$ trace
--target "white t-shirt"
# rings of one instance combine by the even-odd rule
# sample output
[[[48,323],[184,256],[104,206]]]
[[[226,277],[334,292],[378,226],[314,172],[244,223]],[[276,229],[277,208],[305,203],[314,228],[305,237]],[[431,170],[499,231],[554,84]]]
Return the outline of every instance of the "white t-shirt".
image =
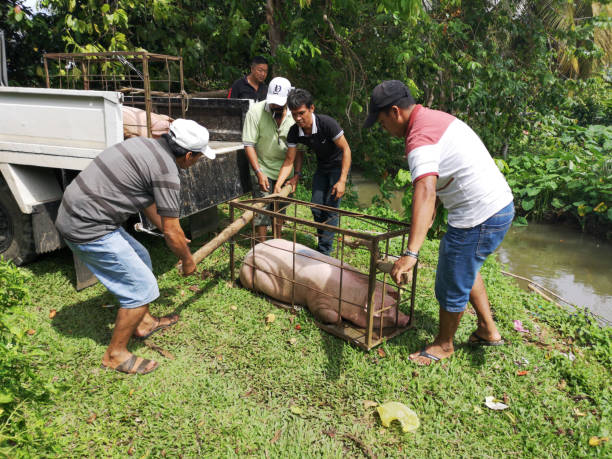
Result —
[[[418,105],[412,110],[406,137],[406,156],[412,177],[413,183],[429,175],[438,175],[437,195],[448,212],[448,221],[451,226],[458,228],[469,228],[479,225],[509,204],[513,199],[512,193],[505,179],[477,134],[465,123],[449,114]]]

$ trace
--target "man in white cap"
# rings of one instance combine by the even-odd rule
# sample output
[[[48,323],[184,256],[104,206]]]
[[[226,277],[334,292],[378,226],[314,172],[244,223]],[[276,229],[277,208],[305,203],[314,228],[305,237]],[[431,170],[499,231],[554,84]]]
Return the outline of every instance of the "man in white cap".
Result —
[[[181,260],[184,275],[192,274],[196,267],[179,221],[181,203],[179,168],[186,169],[195,164],[203,155],[212,160],[216,154],[208,147],[209,135],[207,129],[191,120],[177,119],[170,125],[169,132],[158,139],[135,137],[115,145],[101,152],[66,188],[55,224],[66,243],[77,257],[88,267],[105,287],[117,297],[120,306],[110,344],[102,360],[102,366],[129,374],[145,374],[157,369],[158,362],[137,357],[128,351],[127,345],[131,337],[143,339],[178,322],[177,314],[157,318],[150,314],[148,305],[159,296],[159,290],[152,268],[151,259],[145,247],[128,234],[121,226],[130,216],[140,211],[163,232],[168,246]]]
[[[254,197],[263,197],[272,193],[287,151],[287,136],[290,128],[294,123],[293,117],[288,116],[286,104],[291,85],[288,79],[281,77],[275,77],[269,83],[266,100],[253,104],[247,113],[244,125],[242,139],[245,146],[245,151],[254,173],[251,177]],[[267,227],[270,223],[270,218],[262,215],[256,215],[254,219],[257,240],[265,241]],[[295,187],[297,176],[294,177],[291,170],[289,183]],[[276,230],[279,236],[282,228],[282,221],[278,221]]]

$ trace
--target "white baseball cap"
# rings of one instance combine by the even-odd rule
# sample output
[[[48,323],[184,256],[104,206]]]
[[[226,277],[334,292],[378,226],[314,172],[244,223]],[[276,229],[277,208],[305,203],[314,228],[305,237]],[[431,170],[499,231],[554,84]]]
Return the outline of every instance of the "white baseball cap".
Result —
[[[184,119],[177,119],[172,122],[169,128],[171,134],[175,142],[180,146],[194,153],[203,153],[208,159],[215,159],[216,155],[212,149],[208,146],[209,142],[209,132],[205,127],[192,120]]]
[[[269,84],[268,89],[266,100],[267,104],[273,104],[281,106],[286,105],[287,97],[291,89],[291,85],[288,79],[281,77],[276,77],[271,80]]]

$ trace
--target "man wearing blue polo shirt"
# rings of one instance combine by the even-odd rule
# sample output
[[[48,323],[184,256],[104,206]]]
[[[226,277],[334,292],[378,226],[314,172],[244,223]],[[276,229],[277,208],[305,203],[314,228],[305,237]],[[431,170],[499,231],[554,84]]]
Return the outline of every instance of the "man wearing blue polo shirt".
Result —
[[[346,183],[351,164],[351,151],[342,129],[335,119],[329,116],[321,114],[314,115],[315,108],[312,96],[309,92],[303,89],[294,89],[289,94],[287,104],[296,123],[290,130],[287,138],[288,146],[286,157],[278,177],[274,192],[279,192],[285,180],[288,176],[295,161],[295,174],[299,177],[303,160],[302,153],[298,153],[296,148],[298,143],[305,145],[316,154],[317,161],[317,169],[313,177],[311,203],[332,207],[339,208],[341,199],[345,192]],[[329,256],[333,247],[334,231],[323,229],[317,229],[318,239],[318,251]],[[313,207],[312,211],[315,222],[338,227],[338,213]]]

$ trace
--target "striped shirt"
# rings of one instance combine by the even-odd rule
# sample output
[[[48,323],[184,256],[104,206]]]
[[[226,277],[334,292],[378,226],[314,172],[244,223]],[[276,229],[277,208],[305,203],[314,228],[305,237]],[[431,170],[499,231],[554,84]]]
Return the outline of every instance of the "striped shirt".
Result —
[[[155,203],[160,216],[171,217],[180,217],[180,184],[179,171],[174,157],[166,140],[135,137],[110,147],[99,154],[70,184],[65,190],[55,223],[58,230],[65,239],[75,243],[86,243],[97,239],[115,230],[132,215]]]

